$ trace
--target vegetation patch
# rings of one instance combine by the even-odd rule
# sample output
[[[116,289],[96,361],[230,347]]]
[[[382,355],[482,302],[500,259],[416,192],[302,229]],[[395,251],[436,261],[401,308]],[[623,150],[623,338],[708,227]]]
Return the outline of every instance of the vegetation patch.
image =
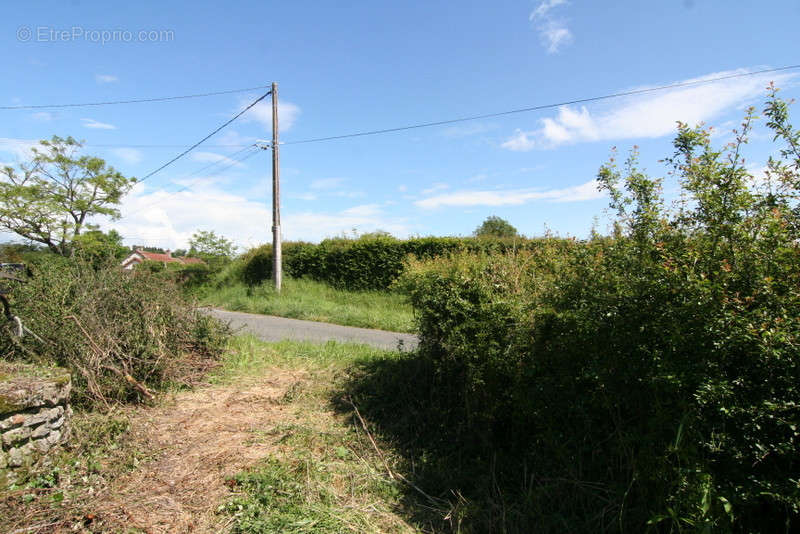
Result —
[[[421,259],[444,257],[466,251],[483,254],[500,254],[510,251],[535,249],[551,241],[565,241],[555,238],[529,239],[505,233],[493,234],[501,231],[494,228],[499,219],[489,221],[489,229],[478,236],[467,238],[445,237],[428,237],[403,240],[384,234],[368,234],[352,239],[344,237],[324,240],[318,244],[299,242],[284,243],[282,251],[285,274],[297,278],[306,277],[326,283],[337,288],[351,290],[385,290],[390,288],[404,270],[406,260],[410,257]],[[249,285],[256,285],[272,278],[272,250],[269,244],[249,251],[241,257],[238,269],[229,273]]]
[[[751,110],[730,147],[714,149],[709,131],[680,124],[669,165],[683,188],[684,203],[672,211],[663,204],[659,182],[638,169],[635,149],[620,169],[613,158],[597,175],[618,214],[613,237],[503,255],[461,254],[410,263],[400,282],[419,315],[420,354],[402,359],[364,362],[346,389],[387,440],[395,444],[415,467],[426,490],[439,495],[452,490],[465,498],[460,532],[668,531],[725,532],[792,532],[800,525],[798,431],[800,367],[797,353],[800,311],[800,250],[798,244],[800,134],[788,124],[788,105],[772,93],[763,111],[782,156],[770,159],[765,182],[753,180],[740,154],[755,119]]]
[[[412,332],[414,328],[412,309],[405,296],[396,292],[378,291],[349,291],[334,288],[327,284],[307,279],[284,278],[281,293],[276,292],[269,281],[256,286],[248,286],[239,281],[216,288],[210,287],[197,294],[201,302],[230,310],[333,323],[342,325],[402,332]]]
[[[150,452],[138,446],[131,432],[131,421],[127,413],[117,410],[103,414],[78,410],[71,419],[72,436],[68,445],[22,472],[15,484],[0,494],[0,523],[11,532],[57,532],[66,531],[89,532],[107,532],[107,525],[97,513],[97,501],[118,477],[134,469],[149,456]]]
[[[241,337],[235,345],[228,365],[222,369],[221,379],[225,382],[274,368],[303,370],[304,380],[287,389],[279,404],[291,414],[271,426],[255,430],[251,440],[271,447],[270,457],[228,480],[234,496],[218,510],[233,519],[233,533],[285,532],[290,533],[337,533],[342,532],[407,533],[420,531],[406,520],[407,513],[400,481],[393,479],[385,472],[381,458],[350,414],[336,414],[330,400],[335,393],[333,386],[353,362],[383,357],[392,358],[397,354],[358,345],[330,343],[324,345],[292,342],[268,344]],[[395,458],[390,455],[387,459],[394,465]]]
[[[225,345],[228,333],[220,323],[198,311],[175,284],[165,277],[145,271],[123,272],[114,261],[101,266],[79,259],[48,255],[36,257],[30,266],[33,274],[24,284],[17,284],[12,293],[12,310],[29,330],[37,334],[18,338],[7,322],[3,328],[4,334],[0,339],[0,355],[7,360],[24,361],[47,365],[59,365],[69,370],[73,378],[73,402],[77,404],[97,404],[104,407],[118,401],[146,400],[152,397],[154,391],[170,386],[193,383],[214,367]]]

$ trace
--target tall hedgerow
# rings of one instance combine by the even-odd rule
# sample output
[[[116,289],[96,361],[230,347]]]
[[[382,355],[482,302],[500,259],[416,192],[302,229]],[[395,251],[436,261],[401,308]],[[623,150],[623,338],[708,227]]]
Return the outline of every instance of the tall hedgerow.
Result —
[[[421,259],[440,257],[467,251],[491,254],[515,250],[526,250],[538,248],[546,240],[519,238],[490,238],[426,237],[401,240],[388,235],[377,234],[364,236],[355,239],[345,238],[327,239],[318,244],[299,242],[288,242],[283,245],[283,265],[285,274],[297,278],[306,277],[327,283],[338,288],[352,290],[384,290],[390,288],[403,272],[405,262],[410,256]],[[272,272],[272,246],[266,245],[246,252],[240,260],[242,266],[241,275],[242,281],[249,285],[256,285],[270,279]]]
[[[679,124],[673,155],[666,160],[683,193],[676,208],[664,203],[660,181],[639,170],[635,148],[620,168],[614,158],[600,169],[598,180],[616,212],[615,235],[585,243],[506,255],[465,255],[411,263],[401,280],[418,312],[422,361],[428,364],[431,378],[418,382],[420,403],[402,399],[386,413],[416,408],[414,447],[422,451],[435,441],[438,452],[427,451],[422,457],[491,458],[498,471],[486,483],[507,531],[602,531],[789,532],[800,528],[800,212],[800,133],[789,124],[788,106],[772,88],[763,112],[780,154],[770,158],[764,178],[752,176],[741,155],[756,118],[750,109],[730,145],[715,149],[708,129]]]

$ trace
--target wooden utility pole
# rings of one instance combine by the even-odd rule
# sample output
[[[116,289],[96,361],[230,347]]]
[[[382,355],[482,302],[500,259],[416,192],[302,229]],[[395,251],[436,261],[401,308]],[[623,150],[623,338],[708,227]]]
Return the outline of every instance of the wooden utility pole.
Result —
[[[272,227],[273,235],[273,275],[275,288],[277,292],[281,292],[282,274],[282,266],[280,216],[280,183],[279,160],[278,121],[278,102],[277,83],[273,82],[271,87],[272,103],[272,174],[273,196],[273,223]]]

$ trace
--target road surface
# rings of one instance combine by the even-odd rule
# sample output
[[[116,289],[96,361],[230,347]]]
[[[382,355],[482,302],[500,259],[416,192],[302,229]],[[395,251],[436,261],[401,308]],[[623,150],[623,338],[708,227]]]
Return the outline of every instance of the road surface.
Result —
[[[413,334],[401,333],[331,324],[319,322],[285,318],[273,316],[229,311],[217,309],[208,309],[210,314],[227,323],[236,331],[247,332],[264,341],[274,341],[289,340],[319,342],[325,342],[330,340],[371,345],[378,348],[390,350],[396,350],[401,342],[404,350],[414,350],[418,344],[418,337]]]

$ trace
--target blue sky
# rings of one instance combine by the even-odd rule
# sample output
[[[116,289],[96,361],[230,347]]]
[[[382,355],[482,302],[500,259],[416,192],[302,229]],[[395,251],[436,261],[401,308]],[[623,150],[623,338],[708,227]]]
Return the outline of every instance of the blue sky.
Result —
[[[800,5],[797,1],[739,2],[705,0],[656,2],[527,1],[429,2],[149,2],[31,1],[4,4],[0,30],[2,48],[0,106],[86,102],[183,95],[279,83],[282,140],[291,141],[496,112],[673,83],[800,63],[796,42]],[[489,214],[504,217],[526,235],[541,235],[547,229],[562,235],[585,236],[608,204],[591,183],[612,147],[640,146],[643,165],[656,177],[666,174],[658,160],[670,154],[675,121],[704,122],[719,128],[718,143],[725,143],[748,105],[762,105],[766,84],[774,79],[786,97],[798,96],[800,69],[587,104],[402,132],[281,147],[283,237],[317,241],[327,236],[384,229],[396,235],[469,235]],[[270,240],[270,154],[264,150],[237,164],[241,149],[271,134],[271,116],[267,100],[184,158],[136,187],[123,201],[121,221],[97,221],[124,234],[126,243],[181,248],[196,229],[215,230],[245,247]],[[1,111],[0,162],[13,164],[26,158],[29,145],[54,134],[86,140],[85,153],[100,155],[126,175],[143,177],[210,132],[261,94],[255,91],[179,101],[97,107]],[[762,132],[747,147],[748,162],[756,175],[773,148]]]

